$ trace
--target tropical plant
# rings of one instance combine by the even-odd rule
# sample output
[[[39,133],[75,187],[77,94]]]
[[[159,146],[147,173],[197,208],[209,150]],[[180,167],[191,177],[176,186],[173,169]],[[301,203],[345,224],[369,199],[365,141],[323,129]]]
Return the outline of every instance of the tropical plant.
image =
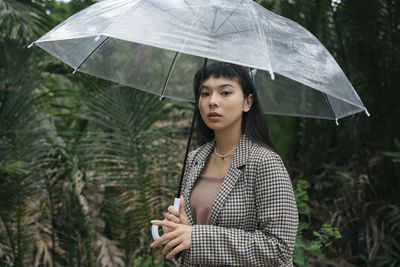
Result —
[[[395,146],[396,146],[399,151],[397,152],[384,152],[383,155],[387,156],[392,157],[392,162],[396,163],[400,163],[400,141],[396,139],[394,139]]]
[[[51,120],[45,115],[40,100],[43,95],[35,93],[35,89],[43,82],[40,71],[35,70],[35,64],[31,62],[30,51],[22,47],[18,41],[5,38],[0,41],[0,50],[7,56],[0,64],[0,178],[1,185],[0,206],[1,229],[5,229],[1,243],[3,258],[6,262],[11,262],[20,266],[25,265],[32,260],[34,253],[33,247],[30,243],[37,241],[39,236],[45,234],[49,227],[50,222],[46,218],[41,209],[41,201],[45,200],[46,177],[51,174],[57,152],[55,148],[64,146],[62,139],[58,138],[55,128]]]
[[[15,40],[21,40],[25,42],[25,46],[33,38],[43,33],[44,29],[49,28],[49,21],[45,15],[45,11],[40,4],[34,1],[20,0],[0,0],[0,37]]]
[[[337,227],[332,227],[329,223],[324,223],[318,231],[312,231],[313,240],[309,241],[310,238],[307,238],[304,236],[309,228],[309,224],[303,221],[300,221],[297,235],[294,254],[293,259],[294,263],[300,266],[309,266],[311,262],[307,259],[306,254],[312,255],[318,259],[325,259],[324,254],[322,248],[330,246],[335,239],[341,238],[341,234]],[[309,184],[303,180],[298,180],[297,184],[295,188],[295,193],[298,210],[300,215],[309,215],[310,211],[307,205],[308,198],[307,189],[309,188]]]
[[[400,263],[400,242],[399,244],[400,236],[400,206],[391,205],[387,208],[389,208],[384,217],[384,219],[389,225],[388,230],[392,233],[389,237],[387,242],[382,245],[382,249],[383,253],[377,256],[374,262],[374,266],[398,266]]]
[[[177,146],[171,137],[171,130],[168,126],[152,127],[163,113],[165,104],[156,97],[131,88],[118,87],[100,91],[93,98],[93,100],[82,113],[82,117],[88,120],[90,130],[80,144],[81,163],[86,166],[86,172],[92,172],[91,177],[86,176],[86,183],[91,183],[104,192],[96,197],[98,213],[103,221],[103,229],[96,229],[102,234],[107,227],[107,235],[102,237],[117,241],[116,245],[122,252],[124,264],[128,266],[132,264],[135,257],[143,254],[143,249],[150,246],[144,235],[149,235],[149,219],[159,217],[169,203],[177,184],[178,166],[176,150]]]

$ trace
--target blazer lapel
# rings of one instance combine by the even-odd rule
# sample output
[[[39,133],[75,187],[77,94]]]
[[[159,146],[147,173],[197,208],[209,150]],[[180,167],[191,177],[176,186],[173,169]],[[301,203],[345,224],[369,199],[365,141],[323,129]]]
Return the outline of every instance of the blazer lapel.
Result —
[[[240,140],[231,163],[230,167],[226,176],[217,195],[212,208],[210,222],[211,225],[216,225],[218,216],[225,203],[227,198],[229,194],[232,190],[237,181],[241,175],[243,168],[246,164],[247,158],[252,145],[251,141],[243,134]]]
[[[208,157],[215,145],[215,139],[211,142],[207,143],[201,148],[200,148],[198,152],[194,157],[191,170],[188,174],[188,178],[187,185],[183,193],[184,199],[187,200],[184,204],[185,211],[191,224],[193,225],[194,223],[193,217],[191,211],[189,200],[190,199],[190,195],[194,185],[202,171],[207,161]]]

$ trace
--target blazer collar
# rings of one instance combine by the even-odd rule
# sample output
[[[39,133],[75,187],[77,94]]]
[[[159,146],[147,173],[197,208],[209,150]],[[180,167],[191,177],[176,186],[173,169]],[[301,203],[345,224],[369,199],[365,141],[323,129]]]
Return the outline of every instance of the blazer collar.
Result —
[[[250,139],[248,139],[246,135],[243,133],[236,150],[231,164],[231,168],[239,168],[239,169],[243,168],[246,164],[248,157],[251,146],[252,148],[252,143]]]
[[[242,170],[245,165],[253,143],[243,134],[240,140],[232,160],[230,167],[214,202],[211,213],[210,224],[216,224],[218,215],[224,204],[228,195],[233,188],[237,180],[240,176]],[[185,195],[185,199],[189,200],[192,189],[196,181],[204,167],[210,154],[213,150],[215,145],[215,139],[211,142],[207,143],[199,149],[198,153],[195,155],[193,163],[193,171],[188,178],[188,186],[184,193]],[[185,210],[192,225],[194,224],[193,218],[191,212],[189,201],[186,201]]]

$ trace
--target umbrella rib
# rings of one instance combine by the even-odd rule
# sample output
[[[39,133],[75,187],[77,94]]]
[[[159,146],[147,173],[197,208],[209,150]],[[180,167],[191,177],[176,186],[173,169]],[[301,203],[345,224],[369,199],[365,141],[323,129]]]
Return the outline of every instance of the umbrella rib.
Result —
[[[254,31],[254,29],[245,29],[247,30],[242,30],[234,32],[229,32],[221,33],[214,36],[219,36],[230,35],[234,33],[242,33],[247,32]],[[237,29],[235,25],[232,26],[236,28],[234,29]]]
[[[327,93],[323,93],[325,101],[326,101],[329,107],[330,111],[331,112],[334,119],[337,125],[338,125],[338,122],[332,107],[328,98],[326,94]]]
[[[184,2],[188,7],[193,14],[198,20],[203,27],[204,27],[205,31],[209,32],[206,25],[205,25],[194,11],[190,5],[188,4],[186,0],[184,0]]]
[[[240,6],[243,4],[243,0],[241,3],[237,5],[237,6],[226,18],[215,31],[215,32],[219,32],[218,31],[228,20],[232,15],[239,7]],[[236,30],[236,26],[234,24],[234,26]]]
[[[214,31],[216,19],[218,11],[217,7],[214,12],[214,16],[211,28],[211,33],[214,34]]]
[[[164,83],[162,91],[160,97],[160,101],[164,96],[164,92],[165,94],[166,87],[169,81],[172,71],[173,67],[174,68],[178,54],[180,53],[178,52],[176,52],[170,67],[166,78]]]
[[[93,53],[97,51],[96,50],[106,42],[109,38],[110,37],[106,37],[99,45],[95,47],[89,55],[74,69],[73,74],[80,68]]]
[[[266,40],[266,37],[264,31],[262,30],[260,22],[257,19],[256,23],[260,37],[261,37],[261,42],[263,42],[265,47],[266,48],[267,48],[268,57],[269,73],[271,77],[272,80],[276,79],[275,78],[274,72],[272,68],[271,59],[271,55],[267,45],[265,44]],[[259,12],[257,9],[256,10],[252,4],[251,9],[253,13],[257,18],[260,17]]]
[[[167,9],[164,9],[158,6],[153,3],[148,3],[150,4],[156,8],[164,12],[177,19],[184,23],[188,23],[187,22],[183,20],[179,17],[175,15],[174,14],[167,11]]]
[[[154,5],[156,4],[150,3],[152,5],[162,11],[177,19],[182,22],[186,24],[187,22],[172,13],[168,12],[167,9],[159,8],[161,7]],[[189,8],[192,13],[193,13],[194,17],[196,17],[199,21],[206,31],[208,31],[207,27],[202,23],[201,18],[197,16],[195,12],[193,11],[192,7],[187,4],[186,1],[184,1]],[[183,29],[187,29],[177,24],[174,25],[176,25],[182,28]]]

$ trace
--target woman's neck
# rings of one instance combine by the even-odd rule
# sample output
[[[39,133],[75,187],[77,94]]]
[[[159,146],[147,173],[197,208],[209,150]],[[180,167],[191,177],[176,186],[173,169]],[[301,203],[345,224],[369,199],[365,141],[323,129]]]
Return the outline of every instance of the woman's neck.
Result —
[[[224,155],[224,154],[228,153],[237,146],[239,142],[242,135],[241,129],[240,128],[234,131],[233,132],[230,128],[228,131],[228,129],[220,131],[214,131],[216,140],[216,147],[217,153]]]

